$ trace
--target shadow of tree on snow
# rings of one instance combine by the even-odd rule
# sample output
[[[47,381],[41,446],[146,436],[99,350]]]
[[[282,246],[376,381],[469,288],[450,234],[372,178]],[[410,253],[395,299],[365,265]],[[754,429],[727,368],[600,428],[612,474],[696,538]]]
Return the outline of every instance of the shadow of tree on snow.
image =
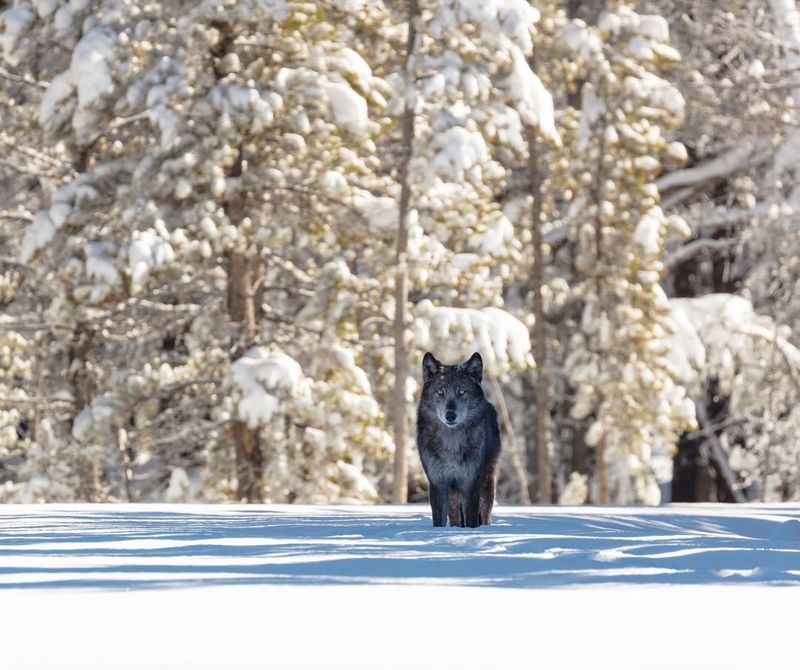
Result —
[[[6,508],[0,511],[0,588],[104,587],[125,589],[185,585],[238,584],[379,584],[430,583],[522,588],[536,588],[594,584],[696,584],[741,583],[780,585],[800,584],[800,508],[784,506],[641,508],[498,508],[493,526],[476,529],[433,529],[425,507],[316,507],[310,506],[214,507],[211,514],[198,507],[111,508],[70,506],[61,508]]]

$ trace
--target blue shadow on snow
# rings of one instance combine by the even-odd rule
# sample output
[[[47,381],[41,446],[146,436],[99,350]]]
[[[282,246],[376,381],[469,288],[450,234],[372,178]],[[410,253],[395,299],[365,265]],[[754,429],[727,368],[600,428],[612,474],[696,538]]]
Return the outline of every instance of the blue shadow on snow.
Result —
[[[137,588],[224,584],[387,584],[434,583],[518,588],[536,588],[599,584],[709,584],[732,583],[800,585],[800,508],[748,507],[735,516],[705,507],[697,510],[661,508],[637,511],[578,509],[567,512],[551,509],[500,507],[493,526],[478,529],[430,528],[430,516],[422,506],[407,506],[388,514],[379,507],[279,508],[222,508],[213,514],[191,511],[120,511],[91,509],[14,513],[13,506],[0,510],[0,588]]]

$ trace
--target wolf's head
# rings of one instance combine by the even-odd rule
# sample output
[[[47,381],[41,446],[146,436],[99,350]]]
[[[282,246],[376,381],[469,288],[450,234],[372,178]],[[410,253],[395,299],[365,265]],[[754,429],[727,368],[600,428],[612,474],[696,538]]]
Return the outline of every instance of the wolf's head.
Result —
[[[423,388],[420,403],[420,411],[425,413],[431,418],[435,418],[448,428],[457,428],[468,423],[472,412],[480,408],[484,401],[484,395],[481,385],[483,369],[482,357],[476,352],[464,363],[448,366],[443,365],[430,353],[425,354],[422,365]]]

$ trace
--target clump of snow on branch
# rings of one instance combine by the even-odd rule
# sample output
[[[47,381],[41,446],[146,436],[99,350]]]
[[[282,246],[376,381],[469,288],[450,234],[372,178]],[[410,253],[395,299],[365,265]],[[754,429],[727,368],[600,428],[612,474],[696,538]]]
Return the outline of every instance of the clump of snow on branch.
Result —
[[[432,148],[435,154],[431,169],[434,174],[450,181],[456,181],[463,180],[465,173],[480,164],[488,158],[488,151],[484,140],[480,133],[467,131],[464,127],[454,126],[443,132],[436,135]]]
[[[508,253],[508,250],[518,248],[519,244],[515,236],[514,225],[504,214],[498,213],[494,220],[487,222],[485,231],[476,233],[470,240],[470,246],[484,256],[502,256]]]
[[[650,255],[657,255],[660,251],[662,247],[662,241],[661,237],[664,229],[665,219],[660,208],[654,208],[643,215],[637,224],[634,233],[633,239],[636,244],[639,245],[644,253]]]
[[[335,82],[329,82],[324,85],[324,90],[327,96],[335,124],[354,132],[363,132],[367,127],[369,118],[366,100],[347,84]]]
[[[26,228],[20,247],[19,258],[24,263],[29,262],[40,250],[45,248],[51,242],[75,209],[95,201],[98,195],[96,189],[84,178],[78,177],[53,191],[49,208],[37,211],[32,222]]]
[[[307,392],[308,383],[303,374],[300,365],[293,359],[281,351],[270,351],[262,347],[256,347],[251,349],[231,366],[230,381],[237,394],[237,416],[251,428],[268,423],[280,408],[281,398]]]
[[[117,248],[115,243],[107,241],[91,242],[86,245],[85,254],[85,275],[93,283],[82,291],[76,290],[73,294],[77,299],[95,303],[102,301],[108,294],[111,289],[120,283],[120,274],[115,264]]]
[[[0,49],[4,60],[14,67],[24,58],[28,47],[24,34],[35,20],[35,16],[29,8],[16,6],[8,9],[0,15],[0,27],[2,31],[0,35]]]
[[[151,272],[168,264],[175,258],[174,250],[168,241],[155,230],[149,229],[142,231],[134,231],[132,239],[128,247],[128,259],[131,282],[131,290],[135,293],[141,289]]]
[[[169,503],[181,503],[191,501],[191,483],[187,473],[183,468],[177,467],[172,469],[167,489],[165,493],[165,500]]]
[[[85,443],[97,438],[100,433],[123,424],[136,403],[153,392],[156,386],[152,377],[142,371],[123,369],[116,373],[111,381],[111,390],[97,396],[76,416],[72,426],[72,437],[80,443]]]
[[[532,72],[523,52],[518,48],[513,48],[512,52],[513,62],[511,72],[505,81],[509,96],[520,115],[521,120],[528,125],[536,126],[543,135],[557,146],[561,144],[560,136],[555,126],[555,121],[552,96],[545,88],[538,76]]]
[[[423,300],[415,306],[414,337],[415,345],[421,350],[430,350],[449,364],[464,360],[475,351],[481,352],[487,372],[494,376],[502,376],[512,370],[522,370],[533,367],[534,363],[530,348],[530,337],[527,326],[504,310],[490,307],[481,309],[458,308],[434,306],[430,300]]]
[[[685,100],[676,87],[664,79],[652,73],[646,72],[637,77],[630,76],[625,78],[624,85],[628,92],[640,100],[642,104],[653,104],[656,109],[660,108],[675,121],[681,122],[685,113]]]
[[[395,234],[399,213],[398,204],[394,198],[386,196],[376,196],[363,189],[357,189],[351,199],[353,208],[367,220],[369,228],[379,235]]]
[[[97,130],[99,107],[107,103],[115,88],[112,71],[115,60],[114,50],[116,39],[112,31],[106,27],[98,26],[85,33],[74,49],[69,69],[55,77],[42,99],[39,114],[40,122],[49,136],[53,136],[65,122],[70,122],[77,142],[84,145],[92,140]]]
[[[33,222],[26,228],[20,249],[20,260],[25,263],[31,260],[37,251],[50,243],[53,239],[55,235],[56,229],[46,212],[40,211],[35,214]]]

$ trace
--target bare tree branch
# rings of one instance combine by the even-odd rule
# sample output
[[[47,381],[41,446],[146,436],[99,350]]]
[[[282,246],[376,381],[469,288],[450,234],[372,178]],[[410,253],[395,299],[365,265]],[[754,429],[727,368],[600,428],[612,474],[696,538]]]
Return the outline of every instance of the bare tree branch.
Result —
[[[664,261],[664,265],[669,268],[673,267],[686,261],[703,251],[720,251],[739,244],[739,240],[735,239],[715,239],[702,238],[690,242],[680,247],[665,257]]]

